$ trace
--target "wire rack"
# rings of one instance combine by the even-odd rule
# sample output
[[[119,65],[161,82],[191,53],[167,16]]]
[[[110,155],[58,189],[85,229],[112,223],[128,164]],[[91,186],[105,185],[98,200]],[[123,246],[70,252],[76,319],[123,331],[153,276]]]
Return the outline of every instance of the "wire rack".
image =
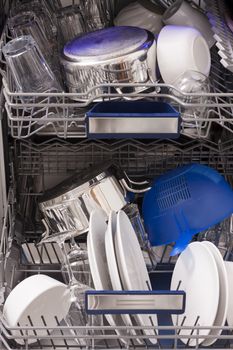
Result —
[[[104,84],[94,87],[84,94],[59,93],[55,94],[49,93],[38,94],[34,93],[21,93],[15,92],[14,84],[8,71],[5,66],[4,57],[0,53],[0,60],[2,63],[3,85],[3,90],[5,101],[5,108],[7,112],[9,128],[12,136],[18,139],[24,139],[36,134],[45,135],[52,135],[64,138],[84,138],[87,136],[86,119],[86,113],[92,106],[95,101],[106,101],[114,99],[120,100],[135,99],[148,99],[153,101],[162,100],[170,103],[181,112],[182,118],[181,134],[186,135],[192,138],[206,139],[211,137],[211,130],[216,124],[232,133],[233,129],[232,113],[233,91],[232,73],[222,67],[216,47],[211,51],[212,59],[212,67],[210,77],[211,92],[202,95],[194,94],[185,94],[177,90],[172,85],[160,84],[159,82],[147,84]],[[117,89],[125,87],[131,88],[136,86],[150,89],[151,93],[117,93]],[[0,44],[1,48],[10,37],[6,26]],[[196,112],[202,108],[203,112],[201,116]],[[73,101],[73,97],[80,101]],[[167,2],[167,6],[172,2]],[[28,103],[23,103],[26,99]]]
[[[0,273],[1,279],[0,290],[2,297],[0,304],[0,321],[1,325],[0,340],[1,349],[8,350],[14,350],[18,349],[27,350],[51,350],[90,349],[146,349],[187,349],[192,339],[196,342],[195,349],[206,349],[199,344],[199,340],[215,338],[215,336],[208,335],[206,336],[201,335],[203,330],[216,330],[218,327],[199,327],[198,324],[192,327],[178,326],[171,324],[170,315],[158,317],[161,324],[157,327],[143,327],[139,326],[123,327],[115,327],[107,325],[104,318],[104,313],[97,316],[90,314],[87,319],[87,324],[84,326],[73,326],[57,322],[57,326],[53,328],[47,326],[44,320],[44,326],[38,327],[32,323],[29,316],[29,325],[25,326],[9,327],[3,317],[1,305],[4,301],[4,298],[19,281],[34,274],[41,273],[49,275],[62,281],[67,281],[61,268],[61,255],[55,243],[47,243],[39,247],[34,243],[24,243],[20,245],[13,239],[14,235],[13,226],[7,227],[7,221],[4,229],[5,255],[4,261],[0,261],[0,263],[4,263],[4,276]],[[214,349],[230,349],[233,343],[233,336],[231,327],[226,326],[221,328],[222,332],[217,341],[212,347]],[[150,274],[151,278],[157,278],[157,281],[161,279],[163,274],[171,275],[174,261],[166,261],[166,252],[164,252],[160,262],[162,269],[158,268]],[[77,278],[82,282],[88,282],[91,286],[91,279],[88,265],[82,262],[75,273]],[[144,333],[145,329],[156,331],[155,335],[149,338],[157,338],[157,345],[152,345]],[[8,223],[14,222],[14,211],[8,211]],[[184,336],[179,333],[185,330],[190,330],[192,335]],[[184,345],[184,339],[187,339],[188,343]],[[132,335],[132,331],[137,332],[136,335]],[[140,338],[140,344],[137,342]]]
[[[68,141],[55,138],[47,141],[38,143],[31,141],[15,141],[12,154],[15,164],[15,171],[19,177],[26,175],[26,176],[41,177],[43,182],[45,177],[51,175],[55,175],[68,176],[75,171],[84,169],[88,167],[110,159],[117,163],[129,174],[134,178],[141,177],[152,178],[161,174],[173,168],[192,162],[197,162],[201,164],[205,164],[215,168],[229,177],[233,175],[233,139],[221,142],[217,142],[192,140],[186,137],[182,137],[178,140],[169,140],[165,141],[157,140],[90,140],[86,139],[75,142]]]
[[[164,142],[158,140],[150,141],[129,140],[93,141],[87,139],[74,142],[57,139],[51,139],[45,142],[37,142],[15,140],[11,150],[13,188],[9,191],[8,209],[2,234],[0,258],[0,306],[4,301],[6,296],[15,285],[24,278],[36,273],[44,273],[60,280],[66,281],[66,275],[61,268],[62,258],[56,243],[47,243],[42,246],[38,247],[36,242],[43,231],[40,222],[37,211],[37,198],[41,193],[77,170],[81,170],[104,160],[111,159],[115,161],[133,177],[152,178],[179,165],[196,162],[214,167],[231,180],[233,173],[233,140],[220,143],[205,141],[191,140],[183,136],[179,141],[171,140]],[[180,340],[185,338],[179,334],[185,327],[172,326],[169,316],[164,318],[156,329],[157,346],[153,345],[148,341],[148,336],[140,332],[140,326],[134,327],[143,343],[138,343],[131,327],[125,327],[126,335],[119,337],[119,328],[108,326],[104,320],[104,314],[99,317],[97,326],[96,315],[89,315],[88,323],[84,328],[78,327],[69,327],[62,323],[57,325],[56,329],[51,329],[44,325],[45,335],[38,337],[40,329],[32,324],[26,330],[20,327],[15,330],[7,326],[0,311],[1,330],[0,335],[1,349],[13,350],[20,349],[44,349],[49,350],[86,348],[99,349],[141,348],[184,349],[189,347]],[[158,264],[155,270],[151,272],[151,276],[161,281],[165,275],[170,278],[176,259],[169,256],[171,246],[167,246],[155,251],[158,258]],[[232,330],[228,327],[224,327],[219,339],[212,347],[217,349],[230,348],[233,344],[233,337]],[[88,262],[80,264],[76,275],[91,284]],[[202,330],[197,325],[192,327],[190,339],[196,339],[196,348],[203,348],[198,344]],[[15,342],[16,336],[23,340],[23,346]],[[30,344],[35,337],[38,343]],[[232,255],[227,254],[228,258],[232,261]],[[222,255],[226,257],[225,250]],[[75,339],[79,338],[79,344]]]

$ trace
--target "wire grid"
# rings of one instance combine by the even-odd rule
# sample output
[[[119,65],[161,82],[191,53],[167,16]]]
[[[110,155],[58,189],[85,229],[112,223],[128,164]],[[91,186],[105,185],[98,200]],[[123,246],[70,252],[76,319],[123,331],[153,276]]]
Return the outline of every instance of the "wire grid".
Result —
[[[128,174],[134,178],[140,177],[153,178],[175,167],[194,162],[207,165],[212,167],[228,176],[233,176],[233,139],[220,143],[192,140],[184,137],[177,140],[169,140],[165,141],[157,140],[82,140],[77,142],[73,142],[57,139],[53,139],[40,143],[34,143],[31,141],[15,141],[13,149],[14,150],[15,170],[17,176],[36,176],[42,177],[58,174],[62,176],[68,176],[75,171],[80,171],[94,165],[107,160],[112,160],[121,166]]]
[[[72,100],[72,94],[68,93],[48,94],[29,94],[26,96],[31,102],[27,104],[23,103],[23,95],[18,93],[12,93],[14,86],[11,76],[8,71],[3,71],[4,79],[3,78],[4,94],[6,100],[5,107],[7,113],[9,128],[13,137],[19,139],[25,139],[33,135],[52,135],[64,138],[83,138],[87,136],[85,112],[92,107],[93,102],[96,98],[100,101],[104,101],[119,98],[115,88],[123,86],[133,87],[138,86],[145,87],[145,84],[105,84],[94,87],[85,95],[79,94],[80,102]],[[156,100],[161,99],[172,104],[181,112],[183,120],[181,128],[181,133],[192,138],[206,139],[210,137],[212,127],[216,124],[232,133],[233,129],[232,113],[233,91],[232,73],[222,67],[216,48],[212,49],[212,68],[210,77],[211,83],[211,94],[206,94],[206,99],[201,95],[199,104],[195,103],[190,103],[193,95],[179,93],[174,95],[171,91],[177,91],[174,87],[163,84],[146,84],[149,88],[153,88],[155,92],[139,94],[137,93],[120,95],[124,98],[148,98],[151,100]],[[10,38],[9,34],[6,28],[1,41],[1,46]],[[206,108],[200,117],[196,112],[200,107]],[[183,111],[187,108],[193,107],[193,112],[188,115]],[[0,49],[0,61],[4,64],[4,59]],[[173,2],[169,1],[168,5]]]
[[[148,334],[147,336],[141,332],[145,328],[140,326],[126,327],[114,327],[106,324],[103,317],[89,316],[86,327],[72,326],[67,326],[63,323],[57,322],[57,327],[50,329],[44,321],[44,327],[37,328],[29,319],[29,326],[14,328],[8,327],[2,316],[0,310],[1,331],[0,336],[0,343],[3,349],[11,350],[22,349],[26,350],[33,349],[52,350],[91,349],[146,349],[187,349],[189,343],[192,339],[196,340],[196,349],[204,349],[204,347],[198,344],[199,339],[209,339],[217,337],[213,335],[201,336],[200,334],[203,328],[198,326],[188,327],[171,325],[169,318],[161,319],[162,324],[157,327],[149,327],[146,329],[156,330],[156,334],[149,337],[158,339],[157,345],[152,345],[148,339]],[[55,260],[49,263],[42,261],[40,256],[40,261],[30,260],[30,256],[26,265],[23,259],[17,269],[25,274],[24,277],[37,273],[45,273],[55,277],[61,271]],[[211,348],[221,349],[230,348],[233,342],[233,336],[231,327],[222,327],[222,334],[218,336],[218,340]],[[191,329],[191,336],[178,335],[184,329]],[[31,249],[32,256],[35,256],[35,248],[31,245],[27,245],[27,249]],[[24,342],[21,347],[13,341],[17,338]],[[189,339],[187,346],[180,339]],[[132,328],[136,331],[138,335],[131,335]],[[218,327],[205,327],[205,329],[214,330]],[[38,336],[40,330],[46,331],[43,335]],[[33,339],[37,339],[37,343],[29,344]],[[82,345],[76,343],[77,337]],[[138,337],[141,341],[141,345],[137,342]],[[119,335],[120,330],[126,333]],[[48,245],[46,249],[52,249]],[[25,248],[22,247],[25,253]]]
[[[15,140],[12,150],[12,157],[14,164],[16,195],[17,200],[16,205],[17,209],[24,222],[24,232],[29,240],[34,239],[40,235],[43,231],[41,220],[38,210],[37,200],[44,192],[70,176],[76,171],[80,171],[105,161],[112,160],[122,168],[132,179],[149,180],[179,166],[194,162],[212,167],[227,177],[228,181],[232,182],[233,176],[233,140],[218,144],[212,142],[192,140],[184,137],[178,140],[169,140],[165,142],[158,140],[151,141],[127,140],[111,140],[105,141],[97,140],[93,141],[86,139],[73,142],[57,139],[53,139],[38,144],[31,141],[21,141]]]
[[[82,140],[78,142],[71,142],[54,139],[37,144],[30,141],[15,141],[12,149],[16,175],[15,177],[17,193],[21,198],[28,199],[25,208],[21,212],[24,222],[24,235],[36,233],[35,238],[43,232],[36,229],[35,219],[36,215],[32,211],[33,205],[36,206],[36,197],[39,195],[36,178],[43,178],[41,188],[42,192],[46,187],[46,178],[51,176],[54,185],[55,174],[64,177],[69,176],[73,171],[82,169],[106,159],[114,159],[130,174],[136,177],[141,175],[153,177],[178,165],[196,161],[213,167],[232,178],[233,140],[226,141],[218,144],[206,141],[204,142],[182,138],[182,139],[164,142],[158,141],[138,141],[132,140],[108,141],[98,141]],[[180,349],[188,348],[179,340],[179,329],[168,325],[165,333],[164,326],[157,329],[159,334],[157,347],[148,343],[148,336],[140,336],[144,339],[142,345],[137,344],[136,337],[129,334],[125,339],[129,339],[127,345],[121,342],[115,327],[101,328],[102,333],[100,337],[98,327],[91,328],[91,319],[89,324],[85,328],[85,336],[81,333],[80,337],[85,343],[85,348],[107,349],[126,348],[135,349],[143,348]],[[48,244],[38,249],[34,242],[26,240],[22,247],[20,264],[14,272],[28,274],[40,272],[55,274],[60,274],[60,264],[61,260],[56,245]],[[61,325],[52,333],[40,338],[37,344],[26,345],[21,349],[44,349],[48,350],[75,349],[80,348],[74,341],[75,336],[71,333],[71,329]],[[14,343],[14,336],[10,335],[10,329],[3,323],[0,338],[3,349],[14,350],[20,346]],[[230,348],[233,343],[233,334],[230,328],[226,327],[216,344],[211,347],[217,349]],[[161,253],[161,264],[165,267],[166,263],[170,264],[174,262],[170,259],[166,260],[169,253],[169,247],[165,247],[166,251]],[[198,328],[192,327],[192,338],[198,339]],[[31,339],[36,336],[29,333],[28,337],[22,336],[22,338]],[[197,343],[196,349],[204,348]],[[28,218],[33,218],[33,222],[29,223]],[[12,217],[10,221],[16,221]],[[38,332],[36,326],[34,332]],[[9,232],[14,230],[13,226]]]

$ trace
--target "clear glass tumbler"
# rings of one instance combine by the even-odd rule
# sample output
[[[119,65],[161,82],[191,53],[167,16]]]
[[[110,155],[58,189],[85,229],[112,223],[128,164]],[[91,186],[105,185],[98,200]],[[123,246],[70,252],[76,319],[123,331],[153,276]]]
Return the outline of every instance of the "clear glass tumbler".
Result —
[[[54,74],[47,63],[39,47],[32,36],[21,36],[10,41],[2,48],[8,67],[10,70],[16,87],[16,91],[21,92],[43,93],[44,92],[56,92],[63,91]],[[32,97],[22,97],[24,102],[32,99]]]
[[[156,268],[157,262],[157,258],[150,244],[147,233],[146,233],[142,219],[139,210],[138,206],[139,205],[130,203],[123,208],[124,211],[128,216],[134,229],[138,239],[140,245],[142,250],[147,254],[148,258],[148,262],[152,270]]]
[[[43,28],[39,19],[34,12],[28,11],[29,12],[24,12],[12,17],[8,21],[8,26],[11,33],[14,38],[26,35],[31,35],[39,47],[45,58],[50,62],[53,55],[53,45],[48,39]]]
[[[86,23],[87,25],[88,31],[92,31],[96,30],[101,29],[110,25],[113,19],[112,6],[112,0],[80,0],[80,6],[83,14],[86,19]]]
[[[208,107],[207,109],[206,104],[210,102],[210,98],[204,94],[210,93],[210,82],[207,76],[199,72],[190,70],[185,72],[180,76],[177,79],[172,85],[177,89],[171,89],[171,94],[172,94],[184,103],[197,105],[193,107],[182,107],[181,113],[184,118],[183,123],[186,133],[192,135],[193,131],[196,136],[196,130],[199,131],[206,128],[207,124],[204,119],[207,119]],[[187,94],[194,93],[197,95],[195,96],[191,96]]]
[[[53,40],[54,40],[57,33],[56,18],[54,13],[49,6],[47,1],[43,0],[23,0],[21,1],[16,1],[15,5],[11,7],[11,17],[15,16],[21,12],[21,13],[28,12],[34,12],[41,24],[41,26],[45,32],[46,35],[48,39]]]
[[[82,34],[86,32],[86,28],[83,16],[81,11],[79,7],[75,5],[73,6],[68,6],[57,11],[57,17],[58,31],[60,42],[63,46],[64,45],[69,41]]]

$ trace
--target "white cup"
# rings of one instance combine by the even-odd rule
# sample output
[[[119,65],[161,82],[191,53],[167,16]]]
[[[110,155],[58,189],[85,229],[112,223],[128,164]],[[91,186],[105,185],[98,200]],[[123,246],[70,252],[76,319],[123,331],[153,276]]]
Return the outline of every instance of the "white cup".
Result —
[[[200,72],[208,77],[210,72],[211,62],[210,50],[205,40],[197,29],[190,27],[169,25],[164,27],[159,34],[157,44],[157,59],[159,68],[163,81],[167,84],[173,84],[179,76],[189,70]]]
[[[188,26],[196,28],[203,36],[206,40],[210,49],[215,43],[214,34],[212,31],[211,26],[206,15],[193,7],[187,2],[183,0],[177,0],[164,12],[162,19],[165,25],[175,25]]]

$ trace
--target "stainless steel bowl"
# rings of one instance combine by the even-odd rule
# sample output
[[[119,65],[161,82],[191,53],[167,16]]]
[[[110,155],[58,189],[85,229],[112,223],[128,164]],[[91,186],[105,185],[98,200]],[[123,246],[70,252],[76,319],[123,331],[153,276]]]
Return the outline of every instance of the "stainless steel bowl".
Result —
[[[71,177],[45,193],[40,199],[39,206],[45,224],[49,233],[53,235],[69,231],[73,235],[80,235],[88,231],[89,227],[89,220],[91,212],[96,209],[102,209],[107,221],[111,209],[117,211],[125,207],[128,203],[126,194],[129,189],[132,192],[143,192],[149,189],[144,187],[148,182],[137,183],[132,182],[122,170],[112,163],[108,162],[88,169]],[[139,185],[140,189],[136,190],[132,188],[132,185]]]
[[[76,93],[86,94],[97,85],[111,83],[141,83],[154,82],[156,79],[156,46],[154,36],[151,32],[137,27],[125,27],[113,27],[100,30],[86,34],[73,40],[65,45],[61,59],[69,92]],[[110,91],[106,90],[92,90],[92,95],[96,96],[99,93],[105,93]],[[145,89],[135,87],[125,92],[132,92],[144,90]],[[124,92],[121,87],[118,92]],[[81,99],[76,97],[73,99]]]

